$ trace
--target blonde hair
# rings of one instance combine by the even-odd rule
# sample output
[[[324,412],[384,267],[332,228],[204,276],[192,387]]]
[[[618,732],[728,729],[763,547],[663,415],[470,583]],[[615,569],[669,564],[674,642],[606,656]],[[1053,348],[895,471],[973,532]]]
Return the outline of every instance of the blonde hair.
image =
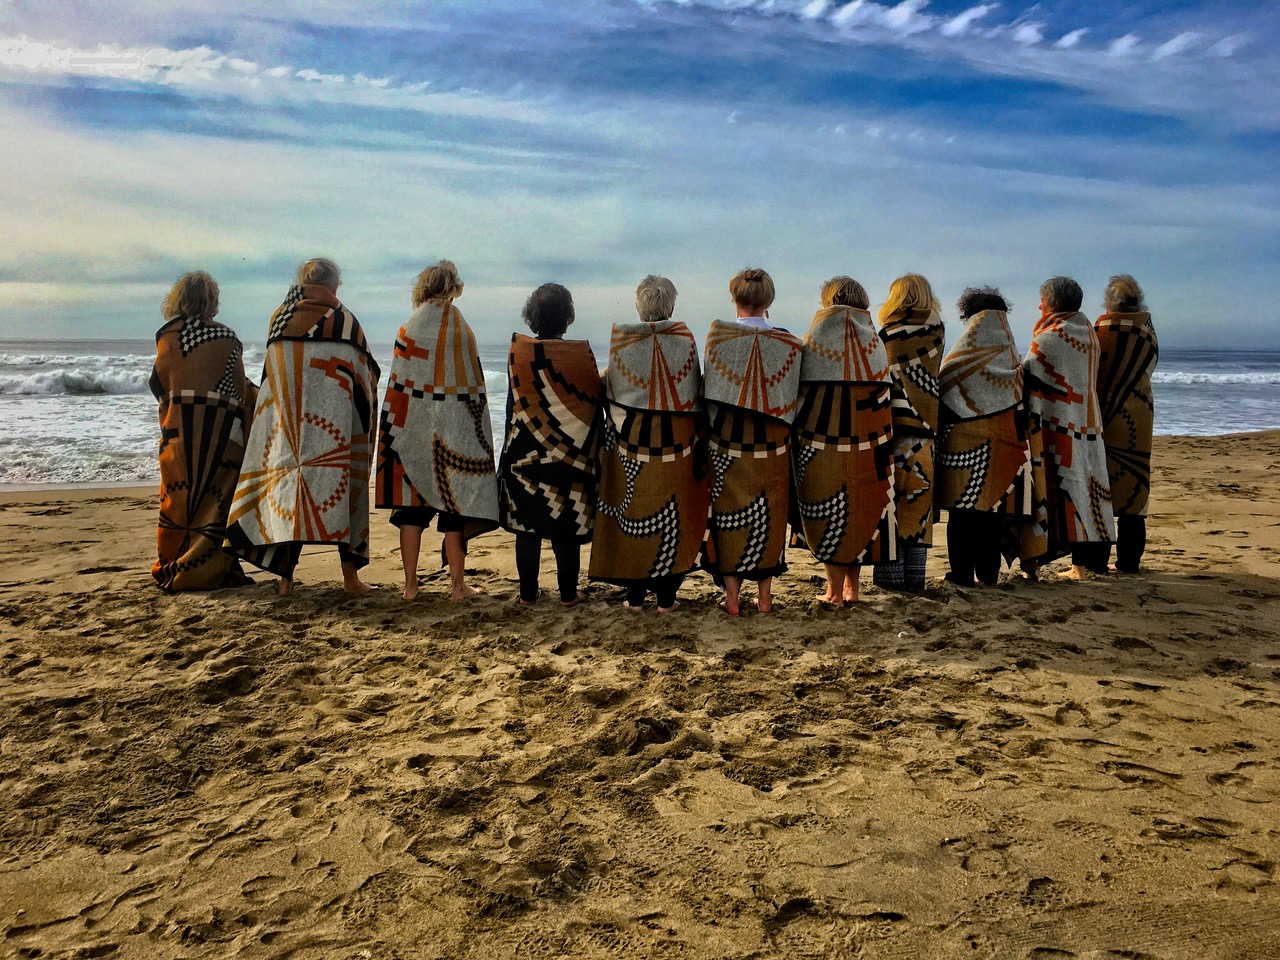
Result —
[[[183,317],[204,321],[211,320],[219,311],[219,287],[211,275],[203,271],[196,271],[185,274],[173,286],[162,304],[162,316],[167,320]]]
[[[908,274],[895,279],[890,286],[888,297],[879,312],[879,320],[882,325],[892,319],[903,316],[914,310],[940,311],[940,303],[934,294],[926,278],[918,274]]]
[[[838,276],[830,279],[823,284],[820,294],[821,303],[823,307],[846,306],[864,310],[869,306],[869,297],[864,287],[855,280],[847,276]]]
[[[412,295],[412,302],[414,309],[430,301],[451,301],[462,294],[464,287],[454,263],[447,260],[441,260],[436,265],[425,268],[416,279]]]
[[[746,268],[734,276],[729,283],[729,289],[735,305],[763,313],[771,305],[775,298],[775,287],[771,277],[764,270],[756,268]]]
[[[1104,308],[1109,312],[1137,312],[1146,310],[1143,291],[1135,279],[1129,274],[1119,274],[1111,277],[1108,281],[1104,295]]]
[[[669,318],[673,315],[677,292],[675,286],[668,278],[655,275],[648,275],[641,281],[636,290],[636,309],[641,320],[645,322],[659,322]]]
[[[314,285],[323,285],[336,292],[341,281],[340,270],[335,262],[327,258],[313,258],[303,263],[298,269],[297,282],[299,286]]]

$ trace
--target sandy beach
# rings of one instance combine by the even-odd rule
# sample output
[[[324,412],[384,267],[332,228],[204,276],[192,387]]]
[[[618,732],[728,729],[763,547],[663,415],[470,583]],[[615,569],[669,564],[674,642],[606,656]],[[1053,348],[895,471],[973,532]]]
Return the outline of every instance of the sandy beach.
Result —
[[[960,590],[942,582],[946,541],[940,527],[922,597],[877,591],[865,573],[859,607],[832,611],[813,602],[822,574],[803,551],[791,551],[773,615],[723,616],[709,577],[692,576],[675,615],[626,614],[617,588],[592,586],[589,603],[567,612],[554,601],[550,555],[545,558],[543,600],[530,611],[517,606],[511,537],[497,532],[474,541],[468,566],[488,596],[452,606],[437,575],[413,604],[402,603],[394,527],[375,516],[370,598],[342,594],[335,551],[307,550],[294,598],[277,598],[270,577],[239,591],[167,597],[152,585],[156,500],[151,490],[18,491],[0,495],[0,637],[0,955],[24,958],[248,958],[767,957],[1270,958],[1280,953],[1280,432],[1209,438],[1156,438],[1147,573],[1072,584],[1051,572],[1038,584],[1005,573],[998,588]]]

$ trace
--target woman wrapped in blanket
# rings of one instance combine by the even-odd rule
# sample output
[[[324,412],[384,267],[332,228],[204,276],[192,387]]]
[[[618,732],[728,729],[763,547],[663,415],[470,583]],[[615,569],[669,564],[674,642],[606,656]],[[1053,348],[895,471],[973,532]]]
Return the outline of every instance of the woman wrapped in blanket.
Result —
[[[590,578],[626,587],[625,609],[641,613],[648,591],[655,592],[659,614],[671,613],[678,605],[676,596],[686,574],[696,565],[706,526],[709,493],[705,465],[698,448],[702,433],[701,374],[694,336],[684,323],[672,319],[677,291],[668,278],[649,275],[636,288],[636,306],[641,322],[613,325],[605,384],[604,446],[598,507],[589,571]]]
[[[724,610],[731,616],[738,616],[741,580],[757,580],[757,608],[761,613],[771,613],[771,578],[784,571],[790,485],[791,424],[796,414],[802,350],[800,341],[786,330],[770,327],[766,316],[774,298],[774,281],[761,269],[746,269],[735,276],[728,285],[738,316],[734,322],[714,321],[705,346],[704,391],[709,421],[708,454],[711,482],[706,565],[715,578],[725,586]]]
[[[515,534],[520,603],[531,607],[537,599],[542,540],[550,540],[555,559],[560,601],[565,608],[576,606],[585,599],[578,589],[581,545],[592,539],[596,511],[599,462],[601,379],[589,342],[563,339],[576,314],[570,292],[560,284],[548,283],[533,292],[523,308],[523,319],[535,336],[514,334],[508,358],[507,434],[499,467],[499,509],[501,526]]]
[[[938,301],[925,277],[910,273],[895,280],[879,313],[881,339],[885,345],[892,377],[891,399],[893,427],[895,501],[898,530],[898,558],[875,565],[873,579],[877,586],[895,589],[921,590],[924,585],[927,550],[931,544],[934,498],[934,446],[938,414],[938,379],[944,344],[944,329]]]
[[[251,583],[237,560],[222,550],[230,504],[242,463],[258,388],[244,375],[242,342],[231,329],[213,320],[219,309],[219,287],[209,274],[195,271],[178,279],[163,304],[164,324],[157,333],[157,355],[149,386],[159,403],[161,498],[157,558],[151,573],[163,591],[209,590]]]
[[[498,526],[498,496],[486,385],[474,334],[454,303],[464,288],[454,263],[443,260],[419,274],[412,295],[414,311],[397,335],[390,377],[380,419],[379,453],[375,487],[376,507],[393,509],[389,521],[398,528],[405,581],[403,600],[413,600],[419,592],[417,567],[423,529],[436,517],[451,581],[451,601],[456,602],[483,592],[465,582],[466,542]]]

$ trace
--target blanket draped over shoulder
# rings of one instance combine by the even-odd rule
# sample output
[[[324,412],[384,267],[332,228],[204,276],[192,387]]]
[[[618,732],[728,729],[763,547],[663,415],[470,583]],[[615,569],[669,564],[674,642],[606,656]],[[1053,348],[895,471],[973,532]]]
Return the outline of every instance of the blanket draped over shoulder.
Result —
[[[233,331],[219,323],[180,317],[167,322],[157,333],[157,355],[149,386],[159,402],[161,499],[157,539],[158,557],[151,571],[159,586],[166,591],[207,590],[249,582],[236,559],[222,551],[229,509],[242,462],[258,390],[244,375],[241,342]]]
[[[1154,418],[1154,403],[1151,380],[1158,358],[1158,343],[1148,312],[1105,314],[1094,324],[1100,347],[1098,389],[1112,501],[1116,513],[1146,516],[1150,488],[1150,463]]]
[[[554,541],[584,543],[592,539],[596,510],[599,463],[601,380],[589,342],[582,340],[538,339],[515,333],[508,357],[509,394],[506,436],[498,474],[500,522],[509,532],[533,534]]]
[[[796,415],[802,351],[800,340],[785,330],[718,321],[713,322],[706,344],[704,368],[704,395],[708,408],[711,513],[708,526],[707,567],[715,574],[764,579],[784,571],[790,488],[790,426]]]
[[[463,535],[468,538],[498,527],[498,499],[492,432],[485,379],[473,332],[453,303],[429,302],[418,308],[399,330],[380,420],[375,505],[380,508],[427,507],[467,519]]]
[[[369,351],[361,325],[326,286],[294,286],[271,320],[262,382],[243,467],[232,506],[226,544],[235,554],[272,573],[288,576],[302,544],[331,544],[339,547],[344,559],[360,567],[369,561],[369,486],[372,423],[380,370]]]
[[[600,488],[589,574],[590,578],[624,585],[688,572],[696,565],[706,527],[708,488],[705,465],[699,455],[701,374],[696,344],[688,327],[680,321],[667,320],[656,323],[615,324],[612,331],[607,378]]]
[[[934,444],[938,421],[938,378],[945,336],[943,321],[936,311],[910,311],[903,315],[889,318],[880,329],[880,336],[885,345],[892,377],[891,403],[893,420],[894,476],[897,522],[900,540],[932,544],[934,464]]]
[[[962,333],[943,361],[940,376],[940,429],[937,445],[937,509],[965,509],[999,514],[1010,521],[1005,556],[1033,559],[1047,552],[1047,509],[1041,435],[1031,430],[1024,403],[1024,372],[1004,310],[985,310],[967,319]]]
[[[845,566],[891,560],[896,557],[896,527],[893,482],[892,424],[888,359],[869,313],[846,306],[835,306],[819,310],[804,338],[799,390],[799,410],[793,425],[792,463],[795,481],[792,528],[802,530],[805,543],[820,563]]]
[[[1035,325],[1032,343],[1025,360],[1027,404],[1031,417],[1043,431],[1048,509],[1049,560],[1068,552],[1072,543],[1112,541],[1114,524],[1096,384],[1099,355],[1098,340],[1087,317],[1077,311],[1044,315]]]

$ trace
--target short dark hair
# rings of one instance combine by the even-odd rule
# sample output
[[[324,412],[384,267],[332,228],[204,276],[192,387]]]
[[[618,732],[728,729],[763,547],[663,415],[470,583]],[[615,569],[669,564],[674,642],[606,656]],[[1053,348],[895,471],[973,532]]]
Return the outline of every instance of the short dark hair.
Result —
[[[1083,300],[1083,292],[1079,284],[1072,278],[1061,276],[1057,276],[1045,281],[1040,288],[1040,293],[1046,307],[1054,312],[1079,311]]]
[[[522,315],[523,321],[538,339],[559,338],[574,321],[575,317],[574,305],[570,291],[562,285],[554,283],[548,283],[540,286],[530,295],[523,308]]]
[[[986,310],[996,310],[1008,312],[1010,305],[997,288],[990,286],[983,287],[969,287],[964,290],[957,302],[960,319],[964,320],[976,314]]]

